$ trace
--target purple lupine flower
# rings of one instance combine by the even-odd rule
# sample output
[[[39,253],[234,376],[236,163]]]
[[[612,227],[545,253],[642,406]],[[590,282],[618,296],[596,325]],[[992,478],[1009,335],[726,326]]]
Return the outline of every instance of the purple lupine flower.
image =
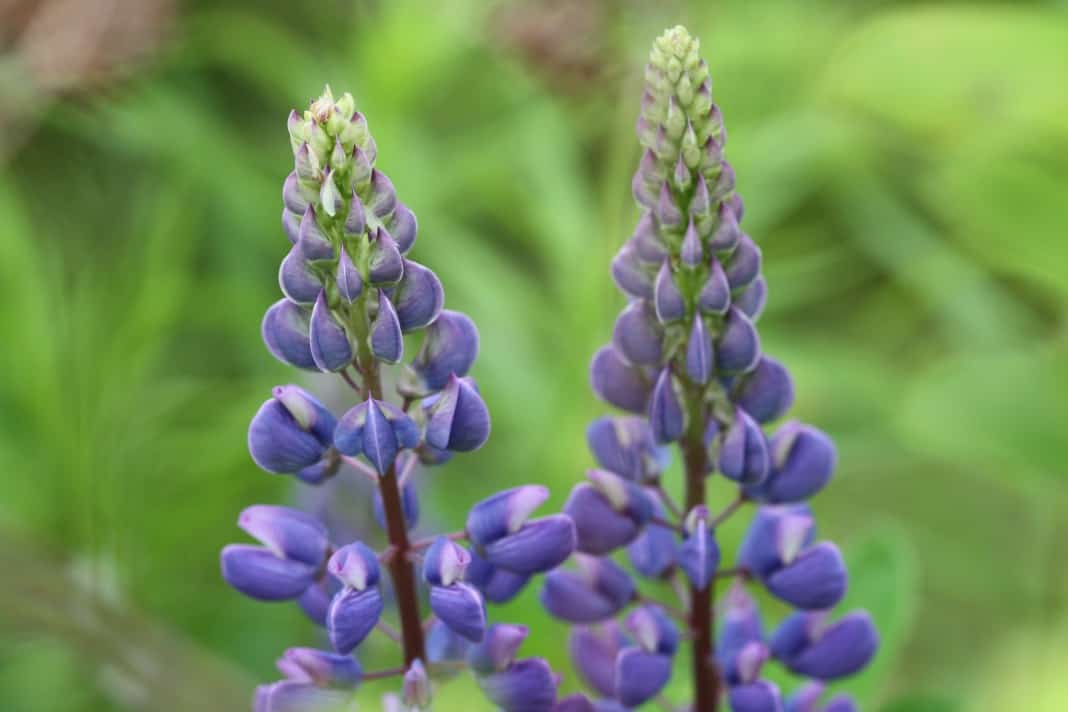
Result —
[[[329,450],[333,443],[334,416],[315,398],[296,385],[276,386],[272,391],[272,398],[264,403],[251,421],[248,434],[248,446],[254,462],[266,471],[278,474],[299,474],[303,471],[329,459]]]
[[[279,670],[290,680],[308,682],[323,686],[356,687],[362,679],[362,667],[353,657],[309,648],[288,648],[276,664]]]
[[[570,517],[563,515],[553,515],[528,521],[528,516],[545,501],[549,492],[543,487],[534,485],[515,488],[499,493],[475,505],[470,512],[467,521],[466,531],[476,553],[491,565],[521,575],[547,571],[558,565],[575,550],[576,540],[575,526]]]
[[[444,537],[438,537],[424,555],[423,578],[430,586],[429,600],[431,609],[442,622],[458,635],[473,642],[481,641],[485,630],[486,614],[482,596],[478,589],[462,581],[471,556],[464,548]]]
[[[833,680],[853,674],[868,664],[877,650],[879,639],[870,615],[864,611],[854,611],[843,616],[833,623],[828,623],[826,612],[796,612],[782,622],[771,638],[770,647],[773,656],[797,674],[824,680]]]
[[[708,66],[699,56],[697,42],[678,26],[657,39],[651,52],[636,132],[644,150],[630,187],[642,214],[633,233],[611,261],[611,276],[628,301],[611,329],[611,342],[594,355],[590,369],[591,388],[601,400],[632,415],[595,420],[586,433],[590,449],[600,468],[574,488],[563,509],[576,523],[578,569],[562,568],[547,575],[540,599],[550,614],[574,624],[570,645],[573,662],[600,700],[571,696],[560,709],[625,709],[654,698],[671,678],[674,643],[658,649],[657,622],[668,621],[667,611],[685,621],[694,663],[692,709],[717,710],[726,700],[736,712],[780,712],[785,705],[777,687],[761,676],[772,657],[794,672],[827,676],[864,665],[874,649],[874,631],[849,620],[823,643],[816,623],[788,650],[781,633],[768,642],[756,606],[744,587],[758,585],[800,611],[829,609],[841,600],[848,580],[841,554],[832,542],[814,543],[814,521],[804,501],[826,485],[834,466],[834,445],[819,431],[787,421],[770,440],[763,427],[784,417],[795,399],[794,383],[784,364],[763,353],[755,323],[765,308],[768,290],[760,247],[741,227],[744,210],[733,169],[724,159],[726,136],[721,113],[713,102]],[[583,562],[594,561],[604,573],[618,569],[610,557],[623,545],[638,575],[674,583],[684,610],[649,602],[629,578],[584,576]],[[749,502],[765,504],[759,510],[733,565],[721,566],[714,529]],[[711,618],[718,579],[734,577],[715,645]],[[666,444],[678,443],[685,480],[681,487],[664,480]],[[852,656],[836,642],[849,634],[861,640]],[[709,500],[723,502],[713,517]]]
[[[559,678],[543,658],[529,658],[514,662],[502,671],[479,677],[478,681],[480,687],[490,701],[506,712],[550,712],[555,702]]]
[[[335,551],[327,565],[329,572],[344,586],[333,598],[328,613],[327,626],[331,641],[338,653],[348,653],[358,646],[376,625],[385,606],[378,586],[380,574],[376,553],[361,542],[355,542]]]

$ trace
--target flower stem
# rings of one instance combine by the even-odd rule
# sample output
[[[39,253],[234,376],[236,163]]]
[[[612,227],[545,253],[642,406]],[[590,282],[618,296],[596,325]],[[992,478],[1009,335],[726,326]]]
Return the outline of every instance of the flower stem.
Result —
[[[693,636],[692,665],[695,712],[718,712],[721,682],[718,668],[713,656],[714,624],[712,605],[714,594],[714,582],[700,590],[690,583],[690,625]],[[704,440],[707,414],[699,388],[690,388],[687,400],[690,406],[689,426],[681,444],[686,480],[686,495],[685,504],[687,512],[706,502],[706,485],[708,455]]]

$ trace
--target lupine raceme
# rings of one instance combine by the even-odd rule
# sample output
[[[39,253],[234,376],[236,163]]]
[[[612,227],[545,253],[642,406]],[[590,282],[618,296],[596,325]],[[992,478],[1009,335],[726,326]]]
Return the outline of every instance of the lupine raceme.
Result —
[[[783,418],[794,401],[793,381],[783,364],[762,353],[756,325],[768,296],[760,249],[741,227],[744,208],[724,153],[726,135],[696,39],[677,26],[654,42],[636,131],[643,151],[631,188],[642,212],[637,227],[611,263],[611,274],[628,301],[612,329],[611,342],[594,355],[590,376],[595,395],[627,414],[600,417],[585,432],[596,466],[573,488],[560,514],[534,516],[550,495],[539,483],[514,487],[474,504],[460,530],[416,539],[411,535],[420,511],[413,473],[482,447],[490,433],[489,411],[470,372],[478,355],[479,333],[469,316],[444,308],[444,289],[432,270],[408,258],[417,236],[417,220],[376,165],[377,147],[351,96],[326,93],[288,120],[295,167],[284,182],[282,225],[292,245],[278,272],[283,298],[268,309],[262,325],[263,340],[275,358],[300,369],[336,373],[351,389],[353,406],[338,417],[299,385],[278,386],[252,419],[247,445],[259,467],[315,487],[340,476],[373,481],[374,514],[389,543],[377,550],[364,540],[335,541],[320,518],[286,507],[255,504],[240,514],[238,525],[261,544],[232,544],[221,552],[223,577],[238,591],[263,601],[294,601],[321,627],[329,649],[291,648],[277,662],[284,679],[256,689],[254,712],[351,709],[361,680],[396,676],[397,689],[383,700],[384,710],[430,710],[434,688],[463,668],[475,676],[489,707],[514,712],[613,712],[657,704],[676,709],[662,694],[681,660],[689,659],[690,699],[678,710],[753,712],[844,712],[857,709],[851,697],[825,694],[825,685],[863,669],[876,653],[879,637],[866,611],[835,612],[847,589],[847,568],[835,543],[818,540],[809,499],[827,485],[837,464],[834,444],[820,429]],[[485,603],[507,603],[541,573],[540,599],[549,614],[572,625],[567,650],[588,693],[557,695],[559,677],[544,659],[519,657],[528,626],[489,622]],[[358,657],[361,644],[376,631],[398,642],[399,666],[366,672]],[[747,509],[753,518],[737,552],[720,550],[716,528]],[[788,696],[762,674],[771,663],[804,679]],[[775,598],[794,611],[766,629],[757,599]],[[683,482],[666,481],[673,447],[681,454]],[[675,594],[671,601],[642,593],[643,579]],[[416,355],[406,360],[404,348],[418,340]]]
[[[726,135],[721,114],[712,99],[710,74],[696,40],[678,26],[655,40],[647,67],[637,132],[643,151],[631,188],[642,213],[634,232],[611,262],[611,274],[628,301],[615,323],[610,343],[594,354],[590,376],[595,395],[628,415],[601,417],[588,427],[587,442],[597,464],[572,491],[563,510],[575,523],[578,546],[570,562],[546,575],[540,597],[549,614],[573,625],[568,650],[591,695],[572,697],[561,709],[622,710],[653,703],[675,709],[662,693],[675,672],[675,658],[689,657],[691,699],[679,710],[753,712],[841,712],[858,709],[846,694],[823,701],[825,684],[861,670],[875,654],[879,638],[867,612],[832,613],[846,592],[847,571],[836,544],[817,540],[809,499],[827,485],[836,464],[836,449],[826,434],[811,426],[783,419],[795,399],[792,378],[782,363],[763,353],[756,325],[767,299],[761,250],[741,226],[744,210],[731,166],[724,158]],[[751,507],[752,520],[738,552],[721,551],[715,530],[729,518]],[[806,680],[788,697],[761,674],[772,661]],[[795,611],[767,631],[756,600],[766,595],[779,600]],[[684,479],[681,485],[664,479],[673,446],[680,452]],[[663,601],[640,592],[643,578],[675,594]]]
[[[355,690],[363,680],[396,676],[398,693],[384,699],[387,710],[430,710],[434,685],[462,665],[472,670],[489,701],[504,709],[550,709],[555,703],[558,678],[544,659],[518,657],[527,629],[519,625],[488,624],[485,603],[509,601],[537,574],[553,569],[574,551],[576,533],[568,515],[533,516],[549,495],[540,485],[519,486],[474,504],[461,530],[418,540],[409,535],[418,517],[418,498],[411,481],[415,471],[482,447],[490,433],[490,413],[470,372],[479,351],[479,332],[470,317],[444,308],[444,288],[433,271],[407,257],[418,236],[415,214],[398,198],[391,180],[377,168],[377,146],[351,94],[335,99],[329,88],[302,113],[292,112],[288,124],[295,166],[283,183],[282,225],[291,245],[279,268],[278,280],[283,297],[268,309],[262,323],[263,342],[277,359],[296,368],[335,374],[351,388],[352,408],[337,416],[300,385],[278,385],[251,420],[247,444],[253,461],[267,472],[292,476],[312,488],[337,477],[363,477],[373,482],[375,516],[389,543],[377,551],[364,540],[333,540],[323,520],[288,506],[254,505],[241,512],[237,524],[260,544],[231,544],[221,551],[222,575],[233,588],[257,600],[296,602],[322,630],[328,649],[290,648],[277,661],[284,679],[256,689],[254,712],[355,709]],[[355,653],[375,630],[399,643],[399,666],[366,671]],[[399,364],[390,393],[385,386],[384,366]],[[405,344],[419,338],[417,352],[405,360]]]

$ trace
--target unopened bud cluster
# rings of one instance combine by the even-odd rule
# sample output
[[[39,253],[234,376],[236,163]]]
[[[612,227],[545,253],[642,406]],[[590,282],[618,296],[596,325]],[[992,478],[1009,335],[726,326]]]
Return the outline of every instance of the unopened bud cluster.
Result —
[[[657,698],[670,680],[680,640],[699,640],[712,630],[694,630],[694,608],[717,579],[734,579],[714,608],[719,631],[704,679],[694,679],[694,687],[712,685],[711,703],[700,710],[718,709],[723,692],[734,712],[833,711],[856,709],[846,696],[820,704],[824,682],[852,674],[867,664],[876,651],[878,638],[868,613],[831,614],[846,592],[847,572],[839,549],[830,541],[816,541],[814,517],[805,502],[828,484],[837,461],[833,442],[817,428],[794,421],[780,422],[794,400],[794,386],[785,366],[762,352],[756,326],[768,296],[760,249],[741,227],[744,210],[731,166],[724,159],[726,134],[720,112],[712,100],[710,76],[695,39],[678,26],[656,40],[646,70],[637,135],[644,150],[631,189],[643,212],[634,233],[611,263],[613,279],[629,300],[615,323],[611,342],[593,356],[591,384],[598,397],[632,415],[599,418],[588,428],[588,444],[598,464],[573,490],[563,510],[575,523],[578,547],[571,564],[546,576],[541,601],[553,616],[573,624],[570,646],[573,661],[597,701],[575,698],[573,709],[632,709]],[[745,542],[726,566],[716,538],[716,526],[745,503],[757,506]],[[661,477],[669,461],[671,443],[679,443],[689,479],[685,507],[675,506]],[[797,611],[767,634],[749,587],[760,587]],[[789,700],[760,674],[769,659],[810,680]],[[654,602],[639,593],[638,578],[678,584],[679,602]],[[703,498],[706,484],[722,502],[732,504],[713,516]],[[634,576],[611,556],[624,548]]]
[[[466,663],[493,704],[505,710],[549,710],[555,703],[558,679],[544,660],[516,658],[526,627],[488,623],[485,603],[510,601],[536,574],[555,568],[574,551],[576,534],[570,517],[560,514],[531,519],[549,494],[536,484],[503,491],[473,506],[462,531],[413,541],[419,505],[412,479],[417,467],[441,464],[455,453],[476,450],[486,442],[491,428],[488,410],[470,371],[478,354],[479,334],[470,317],[444,308],[444,288],[433,271],[407,257],[416,240],[417,222],[411,210],[399,201],[389,178],[376,167],[377,147],[349,93],[335,100],[328,88],[303,114],[293,113],[288,121],[295,168],[284,181],[282,225],[292,245],[278,272],[283,297],[268,309],[262,324],[263,341],[276,358],[297,368],[339,373],[353,387],[355,404],[338,417],[299,385],[278,385],[253,418],[247,435],[251,457],[262,469],[316,486],[335,476],[363,476],[375,481],[374,510],[390,544],[379,551],[363,541],[334,541],[320,519],[287,506],[255,505],[242,511],[237,524],[260,543],[227,545],[221,553],[222,576],[238,591],[262,601],[295,601],[322,630],[330,649],[290,648],[277,662],[284,679],[256,690],[255,712],[350,709],[353,691],[365,677],[401,676],[398,694],[386,696],[386,709],[429,710],[434,682]],[[376,628],[402,644],[403,667],[368,674],[355,654]],[[421,334],[419,349],[399,370],[394,400],[383,389],[380,368],[405,361],[405,335]],[[396,604],[400,634],[384,621],[391,598]],[[392,581],[392,597],[383,590]]]

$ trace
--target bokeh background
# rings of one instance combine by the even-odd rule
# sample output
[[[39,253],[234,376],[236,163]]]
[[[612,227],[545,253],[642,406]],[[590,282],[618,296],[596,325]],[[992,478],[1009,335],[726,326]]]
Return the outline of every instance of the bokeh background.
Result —
[[[450,525],[477,499],[499,488],[538,480],[553,486],[555,507],[588,465],[584,425],[603,410],[588,390],[585,367],[622,304],[606,266],[638,216],[628,189],[639,152],[633,130],[646,47],[663,28],[683,21],[701,38],[730,134],[728,149],[747,206],[746,227],[763,249],[772,296],[761,325],[766,349],[793,368],[800,416],[831,432],[841,448],[838,477],[814,502],[823,530],[846,548],[854,576],[849,603],[872,608],[885,642],[873,669],[847,685],[870,709],[891,712],[1059,712],[1068,704],[1068,588],[1063,543],[1068,533],[1068,6],[1065,2],[937,3],[882,0],[548,1],[415,0],[284,2],[280,0],[1,0],[0,21],[0,706],[4,711],[245,710],[253,684],[274,678],[273,660],[286,645],[316,643],[316,632],[293,605],[257,605],[227,588],[218,575],[217,550],[237,539],[236,513],[250,502],[308,502],[290,480],[257,471],[244,449],[247,421],[275,383],[305,378],[271,359],[258,338],[260,315],[276,297],[275,269],[288,246],[278,224],[281,180],[291,167],[284,117],[329,84],[353,92],[380,145],[380,164],[421,219],[415,255],[443,276],[449,306],[472,313],[484,337],[476,372],[495,418],[490,445],[425,478],[424,520]],[[574,687],[560,644],[565,629],[538,611],[534,588],[493,617],[533,622],[525,652],[548,655]],[[466,679],[442,692],[440,710],[482,709]],[[381,689],[368,685],[359,698],[375,710]],[[369,656],[388,663],[390,650],[376,647]]]

